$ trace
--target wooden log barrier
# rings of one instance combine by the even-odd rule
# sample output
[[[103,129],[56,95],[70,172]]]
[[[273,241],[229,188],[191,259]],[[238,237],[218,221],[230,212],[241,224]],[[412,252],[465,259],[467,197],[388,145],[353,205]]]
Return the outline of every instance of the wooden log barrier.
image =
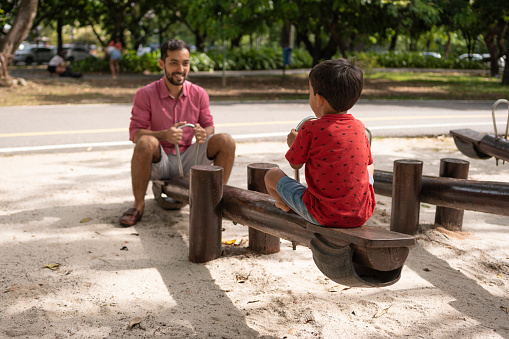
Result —
[[[189,203],[190,207],[189,224],[189,260],[196,263],[207,262],[220,257],[221,253],[221,244],[222,226],[221,207],[223,192],[223,168],[219,166],[211,166],[199,165],[191,168],[190,178]]]
[[[464,213],[464,209],[451,208],[447,207],[437,206],[435,216],[435,225],[442,226],[448,230],[455,231],[461,231],[463,222]],[[463,179],[468,179],[469,163],[468,161],[449,158],[443,158],[440,162],[439,176],[442,177],[458,178]]]
[[[311,248],[315,263],[320,270],[333,281],[343,285],[365,287],[381,287],[393,284],[399,280],[402,268],[409,252],[409,248],[415,244],[415,240],[413,236],[365,226],[345,229],[322,227],[308,223],[302,218],[294,213],[286,213],[274,206],[274,200],[267,194],[224,185],[221,203],[215,204],[221,208],[206,209],[217,214],[213,217],[201,219],[200,223],[206,223],[210,220],[214,220],[214,225],[218,218],[224,217],[233,221],[279,238],[283,238]],[[172,179],[165,182],[165,191],[176,199],[183,199],[182,193],[186,191],[185,179]],[[210,194],[194,194],[194,190],[203,188],[191,184],[190,193],[190,210],[203,206],[206,202],[199,199],[212,199]],[[191,175],[195,176],[199,172],[200,178],[204,178],[214,171],[214,166],[194,166]],[[212,175],[207,179],[203,179],[204,182],[221,180]],[[215,248],[217,244],[205,244],[200,245]],[[209,229],[205,225],[199,225],[202,230]],[[192,211],[193,216],[202,214]],[[190,247],[196,245],[190,242]],[[190,249],[190,254],[196,250]],[[216,229],[216,225],[211,228]]]
[[[509,183],[501,182],[468,180],[464,179],[430,177],[432,176],[422,176],[420,202],[428,203],[433,205],[488,213],[500,215],[509,216]],[[386,196],[392,196],[393,173],[386,171],[375,170],[374,175],[375,183],[374,185],[375,193]]]
[[[396,160],[394,163],[391,212],[390,230],[407,234],[415,235],[418,230],[420,206],[422,170],[423,161],[413,160]]]
[[[249,247],[256,252],[263,254],[272,254],[280,251],[280,239],[267,233],[258,231],[255,228],[249,227]],[[247,170],[248,185],[247,186],[248,190],[264,193],[268,193],[265,184],[264,176],[272,168],[278,167],[277,165],[268,163],[256,163],[248,165]]]

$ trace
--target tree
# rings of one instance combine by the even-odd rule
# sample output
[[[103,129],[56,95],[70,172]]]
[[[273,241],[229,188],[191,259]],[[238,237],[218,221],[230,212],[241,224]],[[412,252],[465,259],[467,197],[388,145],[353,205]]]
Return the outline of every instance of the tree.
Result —
[[[18,6],[13,8],[17,13],[6,36],[0,36],[0,80],[4,80],[5,84],[9,78],[7,68],[7,62],[14,54],[23,40],[25,39],[29,32],[37,12],[38,0],[21,0]]]
[[[506,0],[496,0],[488,1],[476,0],[472,6],[477,15],[478,21],[478,25],[483,34],[484,40],[490,54],[490,67],[492,76],[498,75],[499,71],[498,61],[500,57],[507,54],[505,39],[508,39],[509,19],[509,6]]]

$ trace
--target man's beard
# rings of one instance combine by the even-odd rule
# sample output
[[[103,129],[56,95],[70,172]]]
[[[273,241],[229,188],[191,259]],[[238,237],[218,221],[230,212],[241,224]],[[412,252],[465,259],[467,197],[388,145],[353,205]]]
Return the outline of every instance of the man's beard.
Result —
[[[169,74],[165,68],[165,75],[168,81],[172,84],[176,86],[181,86],[184,82],[186,79],[186,73],[173,73]],[[182,79],[179,81],[174,80],[174,75],[177,75],[175,74],[180,74],[182,75]]]

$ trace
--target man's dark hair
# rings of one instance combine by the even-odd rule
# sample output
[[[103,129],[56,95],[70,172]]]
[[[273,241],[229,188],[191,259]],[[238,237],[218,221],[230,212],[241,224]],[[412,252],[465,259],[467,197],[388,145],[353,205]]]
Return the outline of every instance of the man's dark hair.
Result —
[[[321,94],[334,110],[341,112],[349,110],[356,103],[360,96],[363,88],[363,74],[361,69],[352,61],[341,58],[342,59],[328,60],[324,61],[313,67],[309,75],[309,80],[315,94]]]
[[[190,52],[190,47],[184,41],[177,39],[170,39],[162,44],[161,47],[161,58],[164,62],[167,56],[169,50],[170,51],[186,49]]]

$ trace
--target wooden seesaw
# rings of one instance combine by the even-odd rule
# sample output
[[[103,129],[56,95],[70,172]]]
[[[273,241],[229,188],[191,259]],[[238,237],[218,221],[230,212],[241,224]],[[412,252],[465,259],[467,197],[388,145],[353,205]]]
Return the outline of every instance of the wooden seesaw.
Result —
[[[339,284],[355,287],[382,287],[391,285],[399,280],[403,265],[409,253],[409,248],[417,243],[414,236],[366,226],[354,228],[338,228],[322,227],[309,223],[296,214],[283,212],[274,205],[274,199],[265,193],[238,188],[222,184],[223,168],[216,166],[197,165],[191,168],[190,177],[175,177],[169,180],[153,182],[168,198],[189,202],[190,211],[189,224],[189,259],[193,262],[206,262],[217,258],[222,254],[221,234],[223,217],[267,235],[268,240],[274,237],[283,239],[308,247],[312,250],[314,262],[324,275]],[[262,163],[248,165],[248,188],[266,191],[263,178],[267,170],[278,165]],[[249,241],[250,248],[261,249],[266,248],[263,237],[259,235]],[[160,207],[168,207],[163,203]]]
[[[498,99],[492,106],[492,117],[494,130],[494,134],[488,134],[480,133],[470,129],[465,129],[451,130],[450,132],[458,149],[462,153],[470,158],[479,159],[488,159],[492,157],[496,157],[496,163],[498,166],[498,160],[509,161],[509,143],[508,139],[509,121],[509,101],[504,99]],[[508,105],[508,118],[505,131],[505,135],[498,135],[497,126],[495,116],[495,112],[496,108],[500,103],[504,103]]]

